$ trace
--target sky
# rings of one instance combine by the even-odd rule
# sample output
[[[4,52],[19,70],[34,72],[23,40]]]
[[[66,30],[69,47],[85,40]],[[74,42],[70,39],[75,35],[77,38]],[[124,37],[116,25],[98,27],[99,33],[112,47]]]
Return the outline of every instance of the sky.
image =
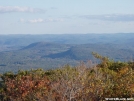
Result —
[[[97,33],[133,33],[134,31],[134,0],[0,0],[0,34],[78,34]]]

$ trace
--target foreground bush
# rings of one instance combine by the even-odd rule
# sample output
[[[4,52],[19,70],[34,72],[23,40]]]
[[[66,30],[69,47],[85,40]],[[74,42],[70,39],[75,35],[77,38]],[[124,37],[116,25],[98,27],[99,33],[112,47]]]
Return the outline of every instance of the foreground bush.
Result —
[[[50,70],[45,71],[41,69],[26,71],[20,71],[16,74],[9,72],[2,75],[1,76],[1,77],[3,81],[1,81],[0,96],[1,101],[101,101],[106,99],[104,98],[133,98],[134,96],[134,72],[132,63],[116,62],[112,61],[105,57],[103,57],[97,54],[94,54],[96,58],[100,59],[101,63],[97,65],[91,65],[94,67],[90,68],[88,66],[83,63],[76,67],[72,67],[68,65],[58,69]]]

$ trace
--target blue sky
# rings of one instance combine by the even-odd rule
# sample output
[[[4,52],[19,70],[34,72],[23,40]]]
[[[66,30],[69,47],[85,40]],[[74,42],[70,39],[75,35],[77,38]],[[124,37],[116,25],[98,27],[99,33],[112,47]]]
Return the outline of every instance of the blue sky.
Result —
[[[84,34],[89,33],[127,33],[134,32],[134,0],[0,0],[0,34],[73,34],[80,33]]]

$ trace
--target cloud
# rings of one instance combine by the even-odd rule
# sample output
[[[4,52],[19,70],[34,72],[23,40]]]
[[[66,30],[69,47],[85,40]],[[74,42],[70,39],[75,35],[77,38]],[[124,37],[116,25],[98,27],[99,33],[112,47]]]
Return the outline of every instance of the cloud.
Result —
[[[81,18],[94,19],[106,21],[121,21],[125,22],[126,20],[126,22],[130,21],[134,21],[134,14],[106,14],[108,15],[104,14],[106,15],[88,15],[80,16]]]
[[[25,20],[22,18],[20,18],[20,22],[23,23],[24,23]]]
[[[55,19],[51,18],[45,19],[40,18],[36,19],[28,20],[29,23],[37,23],[50,22],[63,22],[65,20],[61,19]]]
[[[59,9],[56,7],[52,7],[49,9]]]
[[[40,18],[38,19],[29,20],[30,23],[40,23],[44,22],[44,20]]]
[[[41,12],[45,12],[45,10],[37,8],[24,7],[14,6],[0,6],[0,13],[5,13],[18,12],[27,12],[34,13]]]
[[[60,18],[61,19],[57,19],[49,18],[44,20],[46,21],[44,22],[63,22],[64,20]]]

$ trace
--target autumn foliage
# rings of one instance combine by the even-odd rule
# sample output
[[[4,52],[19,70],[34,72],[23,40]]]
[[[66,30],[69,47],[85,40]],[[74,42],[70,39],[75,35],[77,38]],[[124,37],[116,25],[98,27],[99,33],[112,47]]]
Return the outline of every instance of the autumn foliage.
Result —
[[[95,65],[90,61],[90,69],[88,64],[82,63],[79,66],[73,67],[66,65],[64,67],[52,70],[46,70],[40,69],[25,71],[21,70],[16,73],[7,72],[7,73],[1,75],[2,80],[0,84],[1,84],[0,93],[0,101],[102,101],[106,99],[104,98],[133,98],[134,96],[134,66],[133,62],[126,63],[124,62],[116,62],[112,60],[110,60],[106,57],[100,56],[99,54],[93,53],[93,55],[101,61],[99,64]]]

